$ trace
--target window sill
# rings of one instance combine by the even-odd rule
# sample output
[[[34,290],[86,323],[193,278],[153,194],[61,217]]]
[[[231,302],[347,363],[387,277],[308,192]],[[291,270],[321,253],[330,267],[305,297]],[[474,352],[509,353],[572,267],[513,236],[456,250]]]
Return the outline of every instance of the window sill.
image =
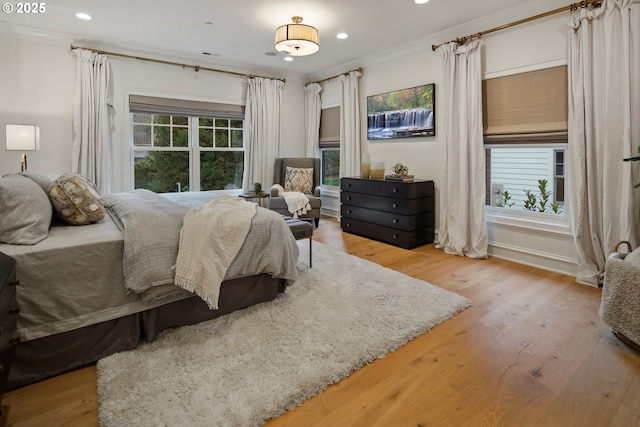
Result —
[[[507,208],[499,208],[487,206],[485,210],[487,224],[505,228],[533,231],[537,233],[546,234],[553,236],[561,236],[572,237],[571,227],[567,212],[563,215],[548,214],[533,212],[519,211],[511,210]]]

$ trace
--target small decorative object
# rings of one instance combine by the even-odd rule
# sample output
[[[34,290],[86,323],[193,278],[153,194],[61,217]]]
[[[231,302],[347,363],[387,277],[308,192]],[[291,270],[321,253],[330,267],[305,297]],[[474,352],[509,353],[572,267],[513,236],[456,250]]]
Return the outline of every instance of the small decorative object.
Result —
[[[371,179],[384,179],[385,173],[385,166],[383,162],[372,162],[370,165],[370,175]]]
[[[367,179],[371,178],[370,177],[370,158],[368,153],[362,156],[361,165],[361,177]]]
[[[392,167],[392,171],[396,174],[402,176],[406,176],[408,173],[408,167],[404,165],[401,163],[397,163]]]
[[[257,182],[255,183],[254,184],[254,192],[256,196],[260,197],[264,194],[262,190],[262,186],[261,183]]]

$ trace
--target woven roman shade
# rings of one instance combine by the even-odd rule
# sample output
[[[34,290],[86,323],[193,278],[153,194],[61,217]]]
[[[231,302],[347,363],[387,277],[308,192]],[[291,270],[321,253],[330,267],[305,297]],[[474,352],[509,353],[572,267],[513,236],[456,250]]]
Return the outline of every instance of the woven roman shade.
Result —
[[[483,118],[485,143],[515,143],[548,142],[552,143],[567,142],[568,100],[567,67],[561,66],[490,79],[483,80]]]
[[[135,113],[167,114],[172,115],[203,117],[211,117],[244,120],[244,106],[228,104],[166,98],[136,95],[130,95],[129,100],[130,108],[130,112]]]
[[[340,107],[332,107],[330,108],[326,108],[321,110],[319,138],[319,146],[323,148],[340,146]]]

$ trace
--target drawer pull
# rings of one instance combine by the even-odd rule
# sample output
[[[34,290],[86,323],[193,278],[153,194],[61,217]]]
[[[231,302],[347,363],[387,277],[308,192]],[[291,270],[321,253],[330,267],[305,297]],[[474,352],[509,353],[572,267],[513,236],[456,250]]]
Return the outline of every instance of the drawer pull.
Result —
[[[399,192],[398,191],[398,189],[397,188],[393,188],[392,192],[393,191],[395,193]]]
[[[395,240],[399,237],[398,236],[394,234],[393,236],[392,234],[392,238]]]
[[[393,203],[392,206],[393,208],[397,208],[399,206],[395,203]]]
[[[347,213],[351,214],[352,212],[352,210],[347,210]]]
[[[393,221],[393,224],[397,224],[398,222],[398,220],[397,219],[393,219],[392,223]]]
[[[10,310],[9,309],[9,314],[18,314],[20,311],[20,309],[16,307],[17,308],[14,308]]]
[[[11,286],[19,286],[20,282],[21,281],[17,280],[12,282],[11,283],[10,281],[8,285]]]
[[[347,195],[346,200],[351,200],[351,198],[352,197],[348,196]]]

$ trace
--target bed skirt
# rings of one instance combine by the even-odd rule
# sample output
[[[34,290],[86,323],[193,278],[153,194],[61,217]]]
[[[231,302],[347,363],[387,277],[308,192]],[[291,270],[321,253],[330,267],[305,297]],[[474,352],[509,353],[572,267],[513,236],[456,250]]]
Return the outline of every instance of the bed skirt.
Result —
[[[203,322],[258,303],[273,300],[277,295],[285,290],[285,280],[275,279],[266,273],[260,275],[230,280],[222,283],[218,310],[210,310],[205,302],[196,296],[174,302],[135,314],[66,332],[17,344],[14,358],[9,375],[7,388],[12,389],[45,379],[95,362],[102,358],[115,353],[133,349],[142,343],[154,341],[163,330],[170,328]]]

